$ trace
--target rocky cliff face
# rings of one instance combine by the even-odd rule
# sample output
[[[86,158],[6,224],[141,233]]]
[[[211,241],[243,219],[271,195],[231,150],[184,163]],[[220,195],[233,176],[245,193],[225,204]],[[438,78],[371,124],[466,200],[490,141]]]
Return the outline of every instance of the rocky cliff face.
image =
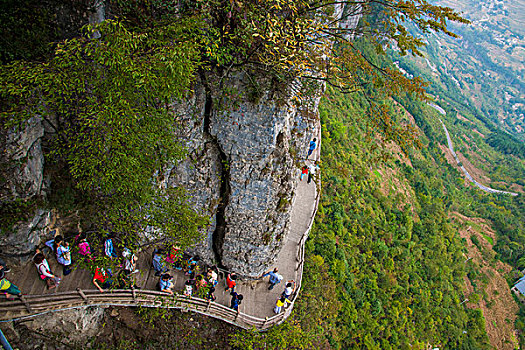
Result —
[[[21,323],[7,322],[0,324],[0,328],[12,346],[18,349],[72,349],[89,348],[93,338],[98,336],[102,331],[104,327],[104,314],[107,307],[103,306],[99,306],[91,307],[90,306],[65,310],[48,313],[44,313],[34,318],[26,319]]]
[[[0,202],[3,208],[18,201],[23,202],[44,196],[44,157],[41,143],[45,132],[40,117],[34,116],[19,128],[7,130],[3,137],[3,143],[4,148],[1,156]],[[29,254],[40,242],[40,238],[48,216],[48,211],[41,209],[33,209],[31,213],[25,213],[26,219],[19,222],[9,229],[0,230],[0,248],[2,253],[9,256],[18,256]],[[4,217],[8,213],[1,213],[4,220],[9,219]]]
[[[297,80],[284,87],[261,76],[244,72],[233,75],[219,85],[210,74],[201,74],[195,85],[193,95],[188,101],[172,106],[180,125],[180,132],[177,136],[188,148],[188,158],[166,169],[162,181],[165,186],[184,186],[190,193],[195,207],[210,218],[211,223],[202,242],[198,242],[194,249],[208,263],[216,263],[232,271],[249,276],[257,276],[273,263],[289,231],[290,219],[302,159],[306,157],[308,143],[314,133],[315,121],[322,85],[304,87]],[[9,133],[6,150],[14,160],[23,159],[9,174],[1,192],[3,202],[10,195],[10,200],[23,200],[43,196],[44,164],[40,141],[45,133],[39,118],[35,116],[22,133]],[[17,254],[29,253],[41,242],[50,213],[38,209],[27,222],[21,222],[0,239],[0,253]],[[104,6],[98,6],[89,18],[91,22],[101,21],[104,16]],[[231,94],[225,98],[224,89],[219,92],[218,85],[227,86]],[[337,17],[344,13],[342,8],[337,11]]]
[[[251,88],[248,83],[253,77],[238,74],[227,83],[237,93],[228,100],[221,100],[223,95],[211,87],[203,76],[195,85],[195,93],[191,99],[173,107],[181,127],[179,137],[188,149],[188,157],[178,164],[167,169],[164,175],[164,185],[169,186],[183,186],[188,189],[194,204],[203,214],[209,215],[211,224],[206,232],[205,239],[194,248],[207,263],[216,263],[240,274],[256,277],[274,261],[289,230],[290,213],[294,199],[301,159],[306,156],[308,142],[313,135],[319,97],[311,96],[312,92],[320,93],[320,87],[316,86],[303,100],[300,96],[302,86],[297,83],[281,88],[284,92],[276,93],[270,81],[255,102],[246,96]],[[41,149],[41,140],[44,135],[44,129],[38,117],[33,117],[21,132],[12,132],[7,136],[6,151],[10,156],[13,165],[2,190],[2,198],[25,200],[43,195],[44,158]],[[44,238],[49,212],[40,209],[26,222],[21,222],[0,238],[0,248],[4,254],[17,255],[30,253]]]
[[[185,140],[189,153],[188,158],[167,173],[169,185],[182,185],[190,190],[196,207],[211,217],[211,224],[204,240],[195,249],[207,262],[216,262],[230,270],[249,276],[257,276],[267,268],[275,259],[289,230],[290,213],[295,196],[300,160],[306,157],[307,145],[313,134],[319,97],[307,96],[308,105],[296,95],[301,86],[293,83],[284,94],[275,94],[271,88],[266,90],[256,103],[245,97],[249,78],[244,75],[238,75],[228,83],[239,93],[235,101],[236,107],[225,106],[219,107],[220,97],[203,80],[196,86],[194,98],[186,104],[175,107],[184,127],[180,137]],[[290,101],[297,99],[299,107]],[[321,92],[318,85],[315,92]]]
[[[9,129],[4,136],[4,151],[2,155],[2,170],[3,176],[0,186],[0,199],[4,201],[16,199],[26,199],[41,195],[43,183],[43,174],[44,158],[41,146],[41,141],[44,134],[44,128],[39,117],[36,116],[31,118],[23,125],[18,129]]]
[[[46,182],[44,176],[45,159],[42,150],[42,142],[48,132],[53,133],[53,130],[45,130],[50,124],[45,124],[40,116],[34,116],[17,129],[1,130],[0,141],[0,203],[0,209],[4,211],[0,217],[0,220],[11,221],[9,217],[15,215],[25,217],[12,226],[0,221],[0,254],[4,257],[28,257],[43,240],[49,238],[45,229],[50,220],[50,212],[46,209],[29,206],[28,212],[14,214],[4,208],[15,206],[19,203],[25,203],[46,197]],[[44,26],[39,29],[43,32],[52,27],[54,34],[46,38],[54,41],[77,35],[79,28],[86,24],[104,21],[104,10],[103,1],[93,3],[88,1],[60,1],[52,0],[44,3],[35,4],[34,16],[43,22],[38,24]],[[5,10],[11,12],[12,19],[18,19],[18,14],[15,7]],[[30,41],[35,40],[31,36]]]

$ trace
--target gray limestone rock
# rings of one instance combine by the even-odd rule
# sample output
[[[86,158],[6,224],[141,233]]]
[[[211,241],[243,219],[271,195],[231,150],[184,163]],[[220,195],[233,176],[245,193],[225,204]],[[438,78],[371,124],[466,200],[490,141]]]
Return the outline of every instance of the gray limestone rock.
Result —
[[[180,138],[185,141],[189,154],[188,158],[169,170],[169,186],[183,185],[192,194],[195,207],[211,217],[211,224],[203,240],[195,249],[206,263],[217,262],[232,271],[251,277],[257,276],[273,263],[289,230],[290,213],[295,196],[298,171],[306,155],[309,141],[313,135],[321,86],[315,86],[305,98],[301,98],[302,85],[296,82],[290,85],[284,94],[277,95],[271,86],[255,102],[246,97],[249,88],[245,85],[249,79],[244,75],[237,75],[226,84],[239,92],[234,107],[218,107],[219,93],[208,90],[207,95],[202,83],[196,86],[194,98],[184,104],[173,106],[183,126]],[[297,96],[297,104],[290,102]]]
[[[27,221],[22,221],[16,224],[8,233],[0,235],[0,251],[7,256],[17,257],[26,255],[27,256],[35,250],[41,243],[44,238],[46,233],[45,229],[49,222],[49,211],[42,209],[37,209],[33,216]]]
[[[230,270],[246,276],[257,276],[273,263],[289,231],[290,212],[294,201],[299,169],[306,154],[309,141],[313,135],[321,85],[305,87],[296,81],[278,93],[272,83],[262,79],[262,93],[254,100],[250,95],[249,77],[244,74],[237,74],[226,83],[238,93],[226,105],[219,103],[223,93],[209,88],[201,81],[196,83],[193,96],[185,102],[172,105],[176,122],[180,125],[178,137],[188,150],[188,158],[165,168],[165,173],[156,175],[162,186],[182,186],[186,188],[196,209],[210,218],[210,225],[203,234],[204,238],[192,248],[207,264],[218,263]],[[2,198],[27,199],[42,195],[44,161],[40,144],[44,131],[40,118],[33,117],[21,132],[8,134],[6,152],[16,165],[1,190]],[[41,241],[47,221],[48,212],[39,209],[31,219],[17,224],[11,232],[0,238],[0,250],[9,255],[21,255],[30,253]]]
[[[106,307],[97,306],[95,307],[85,307],[59,311],[42,315],[34,318],[32,322],[27,322],[26,325],[29,329],[33,329],[41,333],[50,334],[55,334],[60,335],[61,340],[70,344],[79,343],[84,343],[86,339],[96,336],[101,329],[104,318],[104,312]]]
[[[193,249],[206,263],[213,263],[215,259],[213,248],[213,235],[216,225],[215,219],[218,205],[220,201],[220,185],[221,181],[220,172],[219,152],[210,138],[204,131],[205,92],[202,86],[196,85],[193,97],[188,101],[172,106],[180,127],[177,137],[182,141],[188,152],[188,157],[175,165],[167,169],[164,177],[166,186],[183,186],[188,192],[194,206],[198,211],[210,218],[210,225],[203,234],[204,238],[201,242],[197,242]]]
[[[4,151],[1,156],[3,165],[1,169],[0,194],[0,202],[9,203],[16,201],[27,201],[43,195],[44,185],[44,158],[41,146],[41,141],[44,134],[44,129],[40,117],[36,116],[29,119],[22,127],[9,129],[3,136]],[[48,212],[42,209],[37,209],[32,213],[5,232],[0,235],[0,251],[8,256],[21,256],[29,254],[41,241],[41,235],[47,222]]]
[[[4,151],[2,156],[2,178],[0,182],[0,201],[6,201],[20,199],[24,200],[30,198],[41,195],[43,187],[43,179],[44,159],[41,147],[41,140],[44,134],[44,129],[40,117],[36,116],[29,119],[23,127],[19,129],[9,129],[4,137]]]

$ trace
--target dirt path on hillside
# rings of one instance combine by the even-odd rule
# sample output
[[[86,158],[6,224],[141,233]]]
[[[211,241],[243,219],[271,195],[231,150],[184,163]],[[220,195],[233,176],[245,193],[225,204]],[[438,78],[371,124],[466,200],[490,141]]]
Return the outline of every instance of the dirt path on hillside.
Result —
[[[481,309],[486,321],[486,329],[492,346],[497,349],[512,350],[517,348],[517,332],[514,328],[514,324],[519,307],[513,298],[508,284],[503,276],[511,271],[512,267],[494,258],[496,252],[492,251],[492,246],[482,234],[491,238],[495,242],[496,236],[488,222],[480,218],[470,218],[455,212],[450,214],[452,220],[459,224],[461,237],[466,239],[468,252],[468,256],[471,260],[466,263],[479,265],[478,271],[488,277],[488,283],[483,286],[481,281],[476,280],[478,287],[478,293],[481,297],[479,303],[468,302],[467,307]],[[475,292],[472,281],[465,277],[465,282],[467,297]],[[478,238],[482,251],[470,239],[474,235]],[[481,288],[485,291],[488,300],[483,299]]]

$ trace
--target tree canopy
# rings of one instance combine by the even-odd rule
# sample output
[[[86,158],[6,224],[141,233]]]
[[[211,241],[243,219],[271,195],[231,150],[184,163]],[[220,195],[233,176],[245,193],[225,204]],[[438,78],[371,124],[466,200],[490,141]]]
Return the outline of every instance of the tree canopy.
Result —
[[[179,25],[167,25],[161,30],[149,34],[128,31],[121,22],[106,21],[98,25],[85,27],[83,36],[59,43],[52,59],[42,63],[19,61],[3,67],[0,74],[3,84],[4,109],[1,117],[7,127],[22,125],[25,119],[33,115],[39,115],[54,134],[48,159],[55,164],[62,164],[73,185],[79,192],[83,208],[102,231],[128,234],[147,229],[150,225],[171,234],[172,239],[188,243],[196,238],[199,229],[207,222],[196,213],[186,209],[188,205],[176,198],[185,198],[181,190],[165,188],[154,178],[171,162],[175,162],[184,155],[183,146],[174,139],[176,118],[169,104],[188,96],[196,69],[196,49],[194,43],[172,40],[180,29]],[[177,206],[171,205],[163,198],[171,198]],[[96,32],[101,39],[91,39]]]

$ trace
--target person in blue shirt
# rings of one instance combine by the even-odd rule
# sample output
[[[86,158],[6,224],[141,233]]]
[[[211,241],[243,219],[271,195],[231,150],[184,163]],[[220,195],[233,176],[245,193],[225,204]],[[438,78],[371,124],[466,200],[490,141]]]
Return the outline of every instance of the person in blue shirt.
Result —
[[[173,294],[173,290],[172,292],[173,286],[173,278],[168,274],[163,274],[160,279],[159,282],[159,287],[161,292],[165,292],[171,294]]]
[[[111,234],[106,240],[104,243],[104,245],[105,255],[113,259],[114,258],[115,258],[118,256],[116,251],[114,247],[113,238],[113,237]]]
[[[270,271],[262,275],[260,278],[263,278],[267,276],[270,276],[269,281],[269,285],[268,290],[269,290],[273,289],[276,284],[280,283],[283,278],[283,276],[278,273],[278,269],[277,267],[272,271]]]
[[[316,142],[316,138],[312,138],[314,139],[309,143],[309,148],[307,158],[308,160],[308,158],[316,148],[317,146]]]
[[[155,271],[155,276],[159,276],[163,273],[169,272],[169,268],[166,264],[165,260],[166,256],[165,252],[161,249],[155,249],[153,253],[152,264]]]
[[[71,252],[68,243],[64,241],[63,237],[59,235],[54,238],[54,243],[55,251],[58,263],[63,266],[63,276],[67,275],[72,272],[71,266],[72,262],[71,257]]]
[[[238,312],[238,308],[240,304],[243,299],[243,295],[239,294],[236,292],[233,291],[229,293],[232,295],[231,304],[230,308]]]

